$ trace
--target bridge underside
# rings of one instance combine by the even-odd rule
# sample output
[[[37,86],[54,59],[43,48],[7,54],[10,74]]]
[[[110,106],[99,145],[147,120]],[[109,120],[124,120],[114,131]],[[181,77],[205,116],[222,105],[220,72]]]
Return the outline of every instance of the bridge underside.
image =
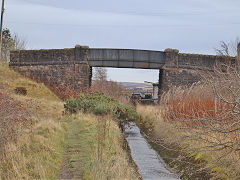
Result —
[[[88,51],[88,64],[93,67],[106,67],[127,68],[132,68],[151,69],[161,69],[165,63],[165,53],[161,51],[138,50],[122,49],[98,49],[90,48]]]

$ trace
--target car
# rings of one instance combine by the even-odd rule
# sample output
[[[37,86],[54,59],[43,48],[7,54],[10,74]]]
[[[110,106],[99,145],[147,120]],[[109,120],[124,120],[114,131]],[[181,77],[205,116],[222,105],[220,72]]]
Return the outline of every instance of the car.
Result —
[[[142,97],[143,97],[141,93],[132,93],[131,95],[131,99],[142,99]]]

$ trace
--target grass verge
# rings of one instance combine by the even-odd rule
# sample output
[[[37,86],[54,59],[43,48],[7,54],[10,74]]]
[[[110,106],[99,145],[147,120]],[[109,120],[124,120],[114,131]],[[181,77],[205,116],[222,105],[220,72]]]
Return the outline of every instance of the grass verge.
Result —
[[[111,116],[97,116],[89,114],[84,114],[80,113],[67,119],[67,124],[66,126],[68,134],[67,136],[66,153],[65,159],[60,178],[80,179],[84,179],[88,180],[95,179],[103,180],[108,179],[140,179],[134,168],[129,162],[127,153],[122,149],[123,145],[123,139],[122,134],[116,122],[112,120]]]

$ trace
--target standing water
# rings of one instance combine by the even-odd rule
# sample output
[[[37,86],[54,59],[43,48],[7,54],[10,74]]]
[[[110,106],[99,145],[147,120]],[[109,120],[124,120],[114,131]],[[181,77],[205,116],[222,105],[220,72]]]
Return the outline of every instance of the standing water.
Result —
[[[131,151],[131,156],[138,168],[138,170],[144,180],[175,180],[179,179],[177,175],[170,171],[163,160],[158,154],[155,150],[153,150],[144,137],[141,135],[140,130],[136,125],[136,124],[132,122],[130,123],[125,125],[125,137],[128,143],[129,147]]]

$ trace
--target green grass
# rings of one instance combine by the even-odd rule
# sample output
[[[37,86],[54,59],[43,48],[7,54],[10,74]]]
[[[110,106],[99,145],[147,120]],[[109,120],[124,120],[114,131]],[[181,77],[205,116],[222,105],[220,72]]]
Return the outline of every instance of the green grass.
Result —
[[[66,121],[67,138],[65,146],[66,148],[66,154],[64,162],[64,167],[68,168],[62,171],[60,178],[67,177],[75,179],[93,180],[97,179],[101,180],[110,179],[137,179],[139,178],[134,168],[130,163],[128,159],[127,153],[123,151],[122,140],[122,136],[116,122],[115,122],[109,117],[104,116],[98,117],[94,115],[88,114],[78,114],[80,115],[69,117]],[[105,120],[107,126],[103,125]]]
[[[75,117],[71,117],[66,120],[67,123],[66,126],[68,134],[67,133],[66,147],[66,151],[68,152],[66,155],[66,162],[64,163],[69,163],[68,167],[70,167],[69,171],[74,178],[83,178],[90,175],[90,167],[91,163],[89,163],[91,160],[92,152],[94,152],[94,146],[96,143],[95,132],[96,134],[96,127],[94,124],[86,122],[80,120],[80,121]]]

